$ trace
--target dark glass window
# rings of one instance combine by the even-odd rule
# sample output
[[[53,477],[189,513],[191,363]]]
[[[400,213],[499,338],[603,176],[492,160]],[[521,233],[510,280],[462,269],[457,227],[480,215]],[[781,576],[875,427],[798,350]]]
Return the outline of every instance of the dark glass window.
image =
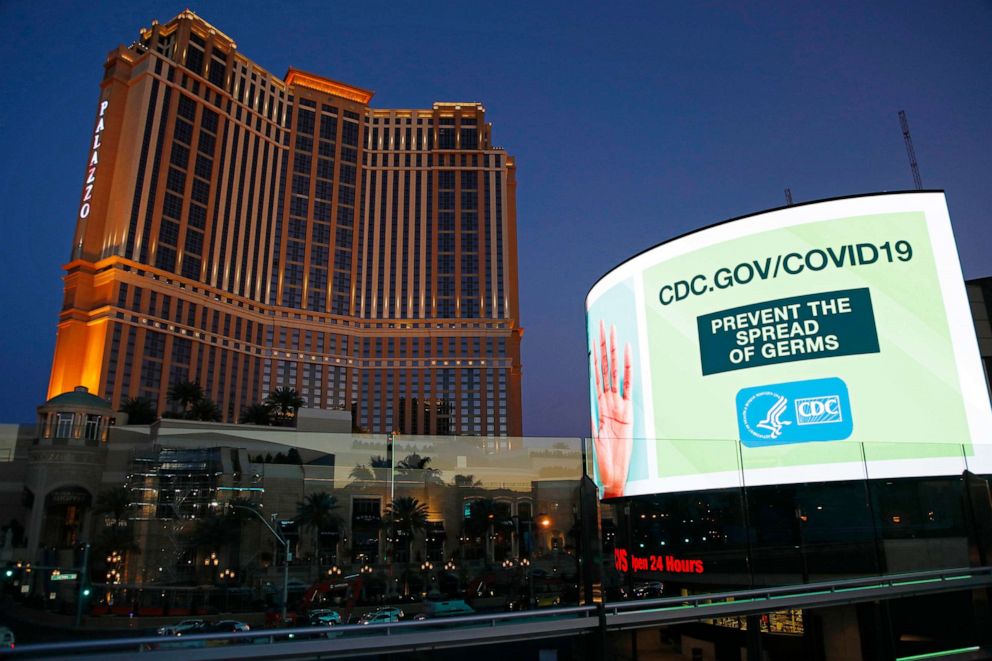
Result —
[[[192,122],[194,120],[196,107],[196,102],[192,99],[184,94],[180,94],[178,99],[177,114],[181,117],[188,119]]]
[[[190,46],[187,51],[186,65],[192,72],[198,75],[202,74],[204,58],[204,54],[203,50]]]

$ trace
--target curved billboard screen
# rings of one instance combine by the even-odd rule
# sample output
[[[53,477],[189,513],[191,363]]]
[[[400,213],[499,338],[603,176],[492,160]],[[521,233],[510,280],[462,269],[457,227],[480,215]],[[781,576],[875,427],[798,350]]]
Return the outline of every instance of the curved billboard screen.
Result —
[[[937,192],[874,195],[825,201],[784,208],[715,225],[652,248],[615,268],[596,283],[586,299],[595,476],[605,497],[748,485],[884,477],[989,472],[992,460],[992,413],[944,195]]]

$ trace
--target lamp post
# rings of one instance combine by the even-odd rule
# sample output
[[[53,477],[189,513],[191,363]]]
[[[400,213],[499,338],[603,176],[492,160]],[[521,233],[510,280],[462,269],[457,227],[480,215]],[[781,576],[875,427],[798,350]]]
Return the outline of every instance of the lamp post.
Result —
[[[226,506],[232,509],[239,509],[247,511],[251,513],[262,522],[273,535],[284,547],[284,568],[282,598],[281,620],[285,624],[287,615],[288,595],[289,563],[291,559],[291,554],[289,548],[289,540],[279,534],[273,526],[255,509],[241,505],[236,505],[228,503]]]

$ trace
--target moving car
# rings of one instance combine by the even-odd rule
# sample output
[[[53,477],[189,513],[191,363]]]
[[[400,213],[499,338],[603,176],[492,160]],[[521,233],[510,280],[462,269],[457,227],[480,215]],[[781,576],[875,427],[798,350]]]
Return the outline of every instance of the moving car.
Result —
[[[5,626],[0,626],[0,648],[5,649],[14,649],[15,645],[15,637],[13,631],[9,628]]]
[[[475,610],[462,599],[430,599],[425,602],[427,616],[432,618],[441,617],[448,617],[474,614]]]
[[[250,626],[246,623],[234,620],[221,620],[205,627],[202,631],[204,633],[226,633],[245,632],[250,630]]]
[[[196,618],[197,619],[185,619],[176,624],[163,626],[157,629],[156,634],[162,636],[181,636],[185,634],[197,633],[201,633],[206,625],[204,620]]]
[[[315,609],[310,611],[309,616],[309,625],[314,626],[318,626],[322,625],[331,626],[342,623],[342,617],[338,611],[331,609]]]
[[[364,614],[357,622],[364,625],[370,624],[393,623],[398,622],[404,614],[401,609],[393,607],[386,607]]]

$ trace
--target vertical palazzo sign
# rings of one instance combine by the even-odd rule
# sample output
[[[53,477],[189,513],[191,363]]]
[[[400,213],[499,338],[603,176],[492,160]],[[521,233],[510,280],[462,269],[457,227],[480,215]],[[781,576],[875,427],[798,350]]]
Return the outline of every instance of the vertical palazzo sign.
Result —
[[[101,144],[101,136],[105,126],[105,114],[109,104],[109,100],[104,100],[100,103],[97,123],[94,131],[91,149],[91,155],[88,164],[86,177],[78,216],[80,220],[84,220],[89,216],[91,208],[90,203],[95,182],[97,169],[99,162],[99,151]]]

